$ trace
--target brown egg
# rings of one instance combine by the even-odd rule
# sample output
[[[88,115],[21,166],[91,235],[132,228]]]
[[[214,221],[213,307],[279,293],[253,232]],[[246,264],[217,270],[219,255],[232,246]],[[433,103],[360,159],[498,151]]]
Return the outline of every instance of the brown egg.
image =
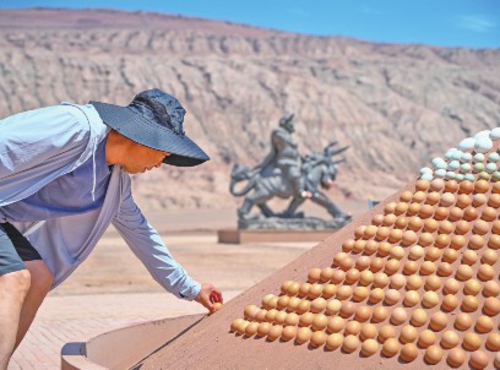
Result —
[[[337,333],[343,330],[345,326],[345,320],[338,316],[334,316],[336,317],[331,318],[328,323],[327,326],[327,331],[330,333]]]
[[[316,315],[310,312],[307,312],[301,315],[300,314],[299,325],[303,327],[307,327],[311,326],[313,321]]]
[[[364,249],[366,247],[367,241],[365,240],[359,239],[361,240],[358,240],[354,243],[353,248],[351,252],[357,254],[361,253]],[[369,242],[373,242],[373,240],[369,240]]]
[[[498,257],[497,252],[494,251],[494,250],[487,248],[483,253],[481,258],[481,262],[484,264],[494,265],[498,260]]]
[[[428,204],[433,205],[434,205],[440,202],[441,196],[439,192],[433,191],[427,194],[425,202]]]
[[[326,343],[327,337],[328,337],[327,334],[322,331],[317,331],[313,333],[310,340],[310,345],[314,348],[318,348],[322,346]]]
[[[435,273],[436,269],[436,266],[434,262],[430,261],[426,261],[424,262],[423,262],[420,268],[420,274],[425,275],[429,275]]]
[[[425,287],[426,290],[436,291],[440,289],[442,285],[441,279],[437,276],[435,275],[431,275],[426,278]]]
[[[383,226],[387,226],[388,227],[393,226],[397,218],[398,217],[394,214],[389,214],[384,217],[384,220],[382,224]]]
[[[372,225],[379,226],[381,226],[385,216],[384,214],[378,214],[374,216],[372,220]]]
[[[326,312],[330,315],[334,315],[338,314],[341,308],[342,304],[342,303],[340,300],[334,299],[327,303]]]
[[[264,322],[267,314],[267,310],[265,309],[260,309],[255,315],[255,320],[258,322]]]
[[[474,369],[481,370],[487,367],[489,363],[489,357],[484,351],[478,350],[472,354],[469,362],[470,366]]]
[[[342,318],[347,318],[353,315],[355,311],[356,307],[354,303],[350,301],[344,301],[342,304],[340,311],[340,316],[344,317]]]
[[[410,320],[411,324],[416,327],[420,327],[424,325],[428,320],[428,316],[425,310],[423,309],[417,309],[412,312]]]
[[[412,275],[408,277],[407,282],[407,287],[405,287],[409,290],[416,290],[420,289],[423,285],[424,284],[423,280],[420,276],[416,275]]]
[[[336,254],[333,260],[333,265],[336,267],[340,266],[340,262],[345,258],[349,256],[348,254],[344,252],[341,252]]]
[[[417,338],[418,336],[418,332],[415,327],[414,327],[410,325],[406,325],[401,329],[400,340],[403,344],[409,343],[413,343]]]
[[[477,220],[474,224],[473,228],[473,232],[480,235],[484,235],[484,234],[488,233],[490,228],[488,222],[487,222],[483,220]]]
[[[488,245],[491,249],[496,250],[500,249],[500,235],[495,234],[491,234],[489,240]]]
[[[461,208],[457,207],[454,207],[449,210],[449,215],[448,217],[450,221],[457,221],[463,218],[463,212]]]
[[[416,273],[419,269],[419,267],[420,267],[418,263],[414,261],[406,261],[404,264],[403,269],[403,273],[406,275],[412,275]]]
[[[479,212],[476,208],[472,207],[469,207],[465,209],[463,213],[463,218],[467,221],[472,221],[476,220],[479,216]]]
[[[457,269],[457,271],[455,277],[460,281],[465,281],[471,278],[473,278],[472,277],[474,273],[472,269],[469,265],[467,265],[461,264]]]
[[[497,352],[500,351],[500,333],[496,332],[488,335],[486,342],[486,348],[493,352]]]
[[[418,179],[415,186],[417,191],[424,191],[428,190],[430,186],[430,182],[426,180]],[[411,193],[410,191],[409,193]]]
[[[389,276],[393,275],[394,274],[399,271],[400,267],[400,261],[396,259],[390,259],[386,264],[385,266],[384,273]],[[375,276],[375,280],[377,280],[376,278]]]
[[[344,338],[343,335],[337,333],[329,336],[328,337],[326,343],[325,348],[331,351],[336,349],[342,346]]]
[[[397,334],[393,326],[387,325],[385,325],[381,327],[379,332],[378,339],[380,343],[383,343],[389,339],[393,338],[394,339],[396,338]]]
[[[288,314],[287,314],[285,319],[284,322],[286,325],[293,326],[297,326],[299,323],[300,319],[299,315],[293,312]]]
[[[364,300],[369,296],[369,292],[370,292],[368,288],[360,286],[357,287],[353,289],[353,300],[357,302],[360,302]]]
[[[320,297],[315,299],[311,302],[311,309],[310,307],[311,312],[316,313],[318,313],[323,311],[326,309],[327,303],[326,299]]]
[[[413,216],[417,215],[420,211],[421,205],[420,203],[411,203],[409,206],[406,214],[408,215],[406,216]]]
[[[247,325],[246,326],[244,331],[244,335],[247,337],[251,337],[256,334],[260,324],[257,322],[251,322]]]
[[[374,304],[379,302],[383,300],[385,296],[385,293],[383,289],[379,288],[374,288],[370,293],[369,297],[369,301]]]
[[[388,305],[393,305],[397,303],[401,300],[401,296],[399,292],[395,289],[388,289],[385,294],[385,298],[384,303]]]
[[[336,298],[340,300],[344,300],[348,299],[352,296],[353,292],[353,289],[349,286],[345,285],[338,288],[336,295]]]
[[[413,194],[412,201],[414,203],[422,203],[426,198],[426,193],[422,191],[418,191]]]
[[[278,298],[273,294],[268,294],[262,298],[262,306],[267,307],[269,307],[269,305],[276,307]],[[273,308],[272,306],[271,308]]]
[[[463,297],[462,302],[462,310],[463,310],[467,312],[472,312],[476,311],[479,305],[479,303],[477,298],[471,295],[467,295]]]
[[[230,332],[236,332],[238,331],[238,327],[244,322],[247,321],[242,318],[237,318],[231,323],[230,328]]]
[[[356,310],[355,315],[355,319],[359,322],[365,322],[369,320],[371,318],[372,314],[372,308],[367,306],[359,306]]]
[[[500,352],[498,353],[497,353],[494,360],[494,364],[496,368],[496,369],[500,369]]]
[[[485,240],[479,235],[475,234],[471,236],[471,237],[469,240],[469,245],[468,245],[470,249],[475,250],[481,249],[484,246],[485,242]]]
[[[363,342],[361,351],[362,353],[365,357],[369,357],[378,352],[379,346],[376,340],[372,339],[368,339],[364,342]]]
[[[454,205],[456,200],[454,193],[446,192],[441,196],[440,201],[440,205],[444,207],[450,207]]]
[[[288,311],[292,312],[296,310],[301,302],[302,301],[300,298],[296,297],[291,297],[288,304]]]
[[[244,314],[245,318],[254,318],[258,311],[260,310],[258,306],[251,304],[252,305],[247,305],[244,310]]]
[[[325,284],[323,288],[322,295],[323,298],[328,299],[332,297],[336,294],[337,290],[337,286],[334,284]]]
[[[454,331],[453,330],[449,330],[444,332],[441,338],[441,345],[443,348],[450,349],[456,347],[460,342],[460,338],[458,334]]]
[[[366,225],[361,225],[355,229],[354,233],[355,239],[359,239],[363,237],[365,229],[366,229]]]
[[[488,206],[489,206],[493,208],[499,208],[500,206],[500,195],[498,194],[491,194],[488,199]]]
[[[434,238],[431,233],[423,232],[425,233],[421,233],[419,239],[419,245],[423,246],[424,247],[431,245],[434,243]]]
[[[265,316],[265,321],[272,323],[275,319],[279,311],[275,309],[272,309],[268,310]]]
[[[321,276],[321,269],[319,268],[314,268],[309,271],[308,278],[309,283],[314,283],[319,281]]]
[[[456,368],[462,366],[465,362],[467,358],[466,352],[459,348],[453,348],[449,353],[447,358],[447,362],[449,366]]]
[[[428,247],[425,254],[425,260],[428,261],[432,261],[430,262],[436,261],[441,258],[442,255],[442,251],[438,248],[434,247]],[[433,266],[429,264],[427,264],[430,266]]]
[[[458,259],[459,255],[457,251],[457,250],[449,248],[443,252],[442,260],[448,263],[452,263]]]
[[[360,333],[361,329],[361,325],[359,322],[355,321],[349,321],[345,326],[344,334],[351,335],[357,335]]]
[[[456,205],[460,208],[463,209],[467,207],[471,204],[472,204],[472,197],[471,197],[468,195],[463,194],[457,197]]]
[[[282,295],[284,296],[280,296],[277,303],[277,308],[280,310],[287,308],[290,300],[290,297],[286,295]]]
[[[408,229],[415,231],[419,231],[423,226],[424,222],[419,217],[415,216],[409,219],[408,225]]]
[[[446,280],[443,286],[443,292],[447,294],[454,294],[458,292],[460,288],[461,287],[459,282],[456,279],[452,278],[451,278]]]
[[[391,276],[390,281],[391,281],[390,284],[391,288],[399,290],[405,286],[407,282],[405,276],[401,274],[395,274]]]
[[[382,353],[387,357],[392,357],[398,354],[400,350],[400,345],[397,339],[393,338],[388,338],[383,344]]]
[[[441,206],[436,209],[434,215],[434,219],[440,221],[438,220],[443,220],[448,218],[450,214],[450,211],[447,209],[449,208],[443,207]],[[431,220],[433,219],[429,219],[427,220]]]
[[[360,276],[360,271],[354,268],[352,269],[351,269],[346,273],[346,277],[345,279],[346,283],[351,285],[356,283],[359,280]]]
[[[342,251],[347,253],[348,252],[352,251],[353,247],[355,243],[355,240],[353,239],[348,239],[344,241],[342,245]]]
[[[402,238],[402,245],[407,246],[413,245],[418,239],[417,235],[414,231],[410,230],[408,230],[404,232]]]
[[[415,291],[407,291],[405,294],[404,301],[404,305],[408,307],[412,307],[416,305],[420,302],[420,298],[419,294]]]
[[[308,342],[312,336],[312,331],[307,327],[303,327],[298,330],[297,335],[295,340],[297,344],[302,344]]]
[[[300,314],[302,314],[309,311],[311,307],[311,303],[309,300],[305,299],[301,300],[301,301],[297,307],[296,312]]]
[[[377,252],[378,248],[378,244],[377,242],[373,240],[368,240],[370,241],[367,241],[364,247],[364,251],[363,249],[364,254],[368,256],[373,254]]]
[[[395,209],[397,205],[397,203],[395,202],[390,202],[386,204],[384,208],[384,213],[386,214],[390,214],[394,213]]]
[[[329,321],[328,317],[326,315],[320,314],[318,314],[314,317],[312,325],[313,330],[317,331],[325,329]]]
[[[435,246],[441,249],[445,248],[449,246],[451,242],[451,239],[449,235],[445,234],[439,234],[435,239]]]
[[[256,334],[259,337],[263,337],[267,336],[272,326],[271,324],[267,322],[262,322],[264,323],[260,323]]]
[[[370,285],[373,281],[374,279],[374,275],[372,271],[366,270],[362,272],[361,271],[359,283],[364,286]]]
[[[443,277],[447,277],[451,275],[453,273],[454,269],[450,263],[446,262],[443,262],[438,265],[437,274],[439,276]],[[456,254],[456,251],[449,249],[448,249],[444,252],[449,251],[454,251]],[[445,259],[443,253],[443,260]]]
[[[351,353],[357,350],[360,344],[360,342],[358,338],[354,335],[347,335],[344,339],[342,349],[347,353]]]
[[[378,227],[374,225],[369,225],[364,229],[363,238],[365,239],[369,239],[375,236],[378,230]]]
[[[411,362],[417,358],[418,354],[418,349],[415,345],[411,343],[407,343],[402,347],[400,357],[402,361],[407,362]]]
[[[340,263],[340,268],[345,271],[347,271],[350,269],[354,267],[354,260],[350,257],[345,257]]]
[[[472,250],[465,250],[462,256],[462,261],[461,259],[462,264],[471,266],[475,264],[479,259],[479,257],[477,253]]]
[[[447,220],[442,220],[444,221],[440,221],[438,230],[440,234],[451,234],[454,230],[454,224]]]
[[[435,179],[431,181],[430,186],[430,190],[432,191],[436,191],[438,192],[444,189],[445,187],[445,181],[441,179]]]
[[[377,327],[373,324],[367,323],[362,326],[360,333],[360,337],[364,342],[368,339],[372,339],[377,337],[378,333]]]
[[[460,304],[458,298],[453,294],[447,294],[443,299],[441,308],[445,311],[450,312],[455,310],[459,305]]]
[[[282,332],[281,339],[283,342],[287,342],[293,339],[297,334],[297,328],[294,326],[285,326]]]
[[[404,308],[398,307],[393,310],[391,316],[390,322],[395,325],[400,325],[404,323],[408,318],[408,314]]]
[[[500,300],[496,298],[492,297],[489,297],[484,301],[483,310],[484,313],[490,316],[495,316],[499,314],[500,312]]]
[[[478,208],[484,205],[487,201],[487,197],[483,194],[475,194],[472,199],[472,205],[477,208]]]
[[[392,243],[396,243],[400,241],[401,241],[403,233],[400,229],[392,229],[389,235],[389,241]]]
[[[382,288],[388,285],[390,281],[388,276],[386,273],[382,272],[378,272],[374,274],[374,280],[373,284],[375,287]]]
[[[290,296],[294,296],[298,294],[301,284],[298,282],[294,282],[290,284],[287,289],[287,294]]]
[[[456,316],[454,325],[456,329],[460,330],[461,331],[465,331],[469,329],[473,324],[473,320],[469,314],[463,313],[461,313]]]
[[[436,340],[436,336],[434,332],[428,329],[422,331],[419,335],[418,343],[420,347],[424,348],[428,348],[430,346],[435,344]]]
[[[492,184],[492,193],[500,193],[500,183],[496,183],[498,182]]]
[[[320,277],[320,281],[324,283],[331,281],[331,279],[335,270],[331,267],[326,267],[322,269],[321,270]]]
[[[399,216],[396,220],[394,224],[394,227],[400,229],[405,229],[408,225],[408,219],[404,216]]]
[[[447,325],[448,323],[448,319],[446,314],[440,311],[438,311],[431,315],[430,322],[430,328],[435,331],[440,331],[444,329]]]
[[[495,208],[489,207],[485,207],[482,212],[481,217],[482,219],[488,222],[494,221],[497,217],[497,211]]]
[[[390,312],[387,308],[383,306],[378,306],[380,307],[375,308],[372,315],[372,322],[379,323],[384,321],[389,317],[390,313]]]
[[[393,246],[393,245],[387,242],[383,242],[379,244],[378,255],[382,257],[384,257],[388,255]],[[382,262],[380,266],[381,266],[382,268],[385,263],[385,261],[381,260]],[[373,260],[372,262],[371,269],[373,266]]]
[[[465,334],[463,341],[463,347],[468,350],[471,351],[475,351],[480,347],[481,343],[481,339],[478,334],[471,332],[469,332]]]
[[[446,180],[445,183],[445,191],[451,193],[456,193],[459,187],[458,181],[452,179],[450,180]]]
[[[308,290],[307,295],[310,299],[314,299],[322,295],[323,285],[321,284],[316,284],[316,283],[310,285]]]
[[[458,250],[464,247],[467,243],[467,239],[462,235],[453,235],[451,239],[451,248]],[[458,230],[458,225],[457,228],[455,232],[459,231]]]
[[[344,281],[345,277],[345,272],[341,270],[335,270],[332,275],[332,280],[331,278],[332,283],[337,284],[338,284]]]
[[[438,363],[442,360],[443,355],[443,351],[440,347],[436,345],[432,345],[427,348],[425,352],[424,359],[428,364],[434,365]]]
[[[420,218],[425,219],[426,219],[433,216],[434,214],[434,208],[432,205],[426,204],[424,205],[422,205],[418,214]]]
[[[494,324],[493,320],[489,317],[484,315],[480,315],[482,316],[479,316],[476,322],[475,329],[477,332],[482,333],[487,333],[494,329]]]
[[[467,180],[465,180],[461,182],[460,183],[458,191],[458,192],[462,194],[467,194],[471,193],[474,189],[474,187],[473,183]]]
[[[302,283],[300,286],[298,296],[301,297],[306,297],[308,293],[309,289],[311,285],[310,283]]]
[[[500,293],[500,285],[494,281],[489,281],[484,283],[483,292],[483,296],[488,297],[495,297],[499,295]]]
[[[485,193],[489,191],[490,189],[490,185],[488,181],[481,179],[479,180],[477,180],[474,187],[474,192],[479,193]]]
[[[400,215],[405,213],[408,209],[408,203],[406,202],[400,202],[396,205],[394,213],[397,215]]]
[[[425,253],[425,252],[424,248],[419,245],[416,245],[412,247],[409,252],[409,257],[411,260],[415,260],[415,261],[421,258]]]
[[[483,281],[487,281],[492,280],[495,275],[495,271],[494,269],[491,265],[487,264],[483,264],[479,267],[477,275],[479,279]]]

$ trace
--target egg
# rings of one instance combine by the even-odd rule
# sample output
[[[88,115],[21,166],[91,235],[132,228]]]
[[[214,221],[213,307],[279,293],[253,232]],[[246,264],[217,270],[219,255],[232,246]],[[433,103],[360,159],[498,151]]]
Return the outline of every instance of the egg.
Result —
[[[440,311],[438,311],[431,315],[430,322],[430,328],[435,331],[440,331],[444,329],[447,325],[448,323],[448,319],[446,314]]]
[[[461,366],[466,362],[467,356],[466,352],[461,349],[456,347],[456,348],[451,349],[448,354],[447,361],[448,365],[452,367],[457,368]]]
[[[482,194],[475,194],[472,198],[472,205],[477,208],[481,207],[482,206],[487,203],[487,199],[486,195]]]
[[[475,351],[479,348],[481,344],[481,340],[480,336],[475,333],[471,332],[467,332],[463,338],[463,347],[468,350],[471,351]]]
[[[498,260],[498,256],[496,252],[494,250],[487,248],[483,253],[481,258],[481,262],[484,264],[494,265]]]
[[[395,274],[391,276],[390,280],[390,284],[391,288],[399,290],[405,286],[407,282],[405,276],[401,274]]]
[[[387,274],[382,272],[376,272],[378,273],[374,274],[374,280],[373,284],[375,287],[382,288],[388,285],[390,280]]]
[[[331,315],[335,315],[339,312],[342,305],[341,301],[336,299],[330,300],[327,304],[326,310],[327,314]]]
[[[494,281],[488,281],[484,283],[483,292],[482,291],[483,296],[488,297],[495,297],[499,295],[500,293],[500,285]]]
[[[460,183],[458,191],[461,194],[469,194],[473,191],[474,187],[474,186],[471,181],[465,180]]]
[[[467,265],[471,266],[473,265],[479,260],[479,256],[478,255],[475,251],[471,250],[467,250],[463,252],[461,263]]]
[[[435,246],[441,249],[447,248],[450,244],[451,242],[451,238],[449,235],[445,234],[440,234],[442,235],[438,235],[435,239]]]
[[[373,272],[369,271],[370,270],[366,270],[362,272],[361,271],[359,283],[364,286],[370,285],[373,281],[374,280],[374,276]]]
[[[443,299],[441,308],[445,311],[447,312],[451,312],[455,310],[459,305],[459,301],[457,297],[453,294],[447,294]]]
[[[429,181],[420,179],[419,181],[418,179],[415,186],[417,191],[427,191],[430,187],[430,183]],[[411,195],[413,195],[412,193],[408,191]]]
[[[408,318],[408,315],[405,309],[398,307],[393,310],[391,316],[390,322],[395,325],[400,325],[404,323]]]
[[[449,208],[443,207],[441,206],[436,209],[434,215],[434,219],[429,219],[425,221],[429,221],[431,220],[435,221],[438,220],[438,221],[446,219],[449,217],[450,211],[447,209]],[[438,224],[436,221],[429,226],[438,226]],[[433,231],[427,230],[425,230],[431,232]],[[429,227],[428,225],[426,228]]]
[[[432,191],[436,191],[438,192],[444,189],[445,185],[445,184],[444,180],[440,179],[435,179],[430,182],[430,190]]]
[[[287,342],[291,340],[296,337],[298,329],[294,326],[286,326],[285,328],[284,326],[281,336],[281,340],[285,342]]]
[[[394,214],[389,214],[384,217],[384,220],[382,224],[384,226],[393,226],[397,218],[398,217]]]
[[[302,314],[310,310],[311,304],[310,300],[304,299],[303,298],[297,307],[296,312],[299,312],[297,313]]]
[[[313,333],[310,340],[310,345],[314,348],[318,348],[322,346],[326,343],[327,337],[328,337],[327,334],[322,331],[317,331]]]
[[[478,278],[483,281],[488,281],[493,279],[495,275],[495,271],[493,267],[491,265],[487,264],[482,264],[479,268],[477,274]]]
[[[312,330],[307,327],[301,327],[297,332],[295,342],[300,345],[305,343],[309,341],[311,339],[312,335]]]
[[[413,194],[412,201],[414,203],[422,203],[426,198],[426,193],[422,191],[418,191]]]
[[[347,253],[353,250],[354,245],[356,241],[353,239],[348,239],[344,241],[342,245],[342,251]]]
[[[417,262],[408,260],[408,261],[405,262],[403,266],[403,273],[406,275],[412,275],[416,273],[419,269],[420,267],[418,263]]]
[[[488,297],[484,302],[483,308],[483,312],[487,315],[491,316],[495,316],[499,314],[500,312],[500,300],[496,298],[492,297]]]
[[[436,275],[431,275],[426,278],[425,287],[426,290],[436,291],[440,289],[442,285],[441,279]]]
[[[340,268],[345,271],[347,271],[352,268],[353,268],[354,264],[354,260],[350,257],[345,257],[347,258],[342,259],[342,261],[340,261]]]
[[[489,334],[486,341],[486,348],[493,352],[496,352],[500,351],[500,333],[496,332]]]
[[[260,323],[256,334],[259,337],[263,337],[267,336],[272,326],[271,324],[267,322],[262,322],[264,323]]]
[[[396,243],[402,240],[403,232],[399,229],[392,229],[389,235],[389,241],[392,243]]]
[[[454,224],[447,220],[442,220],[444,221],[440,221],[438,230],[440,234],[451,234],[454,230]]]
[[[342,318],[347,318],[351,317],[354,313],[356,309],[356,305],[353,302],[349,301],[344,301],[342,304],[340,311],[340,316],[344,317]]]
[[[399,229],[405,229],[408,225],[408,220],[407,218],[403,216],[399,216],[396,220],[394,224],[394,228],[395,227]],[[403,237],[404,239],[404,235],[403,233]]]
[[[245,318],[254,318],[258,311],[260,310],[258,306],[251,304],[253,305],[247,305],[244,310],[244,314]]]
[[[424,309],[417,309],[412,312],[411,316],[410,321],[411,324],[416,327],[420,327],[427,323],[428,319],[428,315]]]
[[[245,320],[242,318],[237,318],[231,323],[230,328],[230,332],[237,332],[238,328]]]
[[[457,269],[457,271],[455,277],[460,281],[464,281],[468,280],[472,277],[474,273],[472,269],[469,265],[465,265],[461,264]]]
[[[400,340],[403,344],[410,343],[414,342],[416,340],[418,336],[418,332],[415,327],[414,327],[410,325],[406,325],[401,329]]]
[[[328,317],[326,315],[322,314],[317,314],[314,318],[312,323],[312,327],[314,331],[324,330],[326,327],[329,321]]]
[[[316,315],[310,312],[307,312],[301,315],[300,314],[299,325],[303,327],[307,327],[311,326],[313,321]]]
[[[420,245],[416,245],[412,247],[409,252],[409,258],[412,260],[417,260],[421,258],[425,253],[425,250]]]
[[[333,265],[336,267],[340,266],[340,262],[345,258],[349,256],[348,254],[344,252],[341,252],[336,254],[333,260]]]
[[[301,297],[306,297],[309,291],[309,289],[311,285],[310,283],[302,283],[300,286],[298,296]]]
[[[489,363],[489,357],[484,351],[478,350],[472,354],[469,362],[470,366],[474,369],[481,370],[487,367]]]
[[[350,285],[352,285],[356,283],[359,279],[360,275],[360,271],[354,268],[347,271],[345,279],[345,282]]]
[[[321,276],[321,269],[319,268],[314,268],[309,271],[308,278],[309,283],[314,283],[319,281]]]
[[[373,240],[371,240],[366,242],[364,250],[364,254],[368,256],[372,255],[377,252],[379,247],[378,243]]]
[[[261,322],[265,321],[265,318],[267,314],[267,310],[263,309],[261,309],[256,313],[255,318],[256,321]]]
[[[447,277],[451,275],[453,273],[454,269],[450,263],[446,262],[443,262],[439,264],[437,271],[437,275],[441,277]],[[456,252],[456,251],[449,249],[445,251],[452,251]],[[443,253],[443,261],[445,256]]]
[[[373,310],[372,319],[373,322],[378,323],[385,321],[389,316],[390,314],[390,312],[386,307],[382,306],[378,306],[380,307],[377,307]]]
[[[322,284],[318,284],[314,283],[316,284],[311,284],[310,286],[307,294],[308,298],[313,299],[317,298],[317,297],[321,296],[322,290],[323,290],[323,286]]]
[[[364,233],[365,230],[367,226],[365,225],[361,225],[357,227],[354,232],[355,239],[359,239],[363,237]]]
[[[383,344],[382,353],[387,357],[392,357],[398,354],[400,350],[400,345],[397,339],[393,338],[388,338]]]
[[[372,225],[379,226],[381,226],[385,216],[384,214],[378,214],[374,216],[372,220]]]
[[[494,364],[497,369],[500,369],[500,352],[495,355]]]
[[[292,296],[294,296],[298,294],[301,284],[298,282],[294,282],[289,285],[288,284],[287,291],[287,295]]]
[[[500,249],[500,235],[495,234],[491,234],[489,238],[488,246],[494,250],[496,250]]]
[[[495,208],[489,207],[485,207],[482,212],[481,216],[482,220],[487,221],[485,222],[490,222],[494,221],[497,217],[497,211]]]
[[[296,310],[300,304],[302,300],[300,298],[296,297],[291,297],[288,304],[288,308],[287,306],[288,311],[292,312]]]
[[[410,343],[407,343],[402,347],[400,357],[404,362],[411,362],[417,358],[418,354],[418,349],[414,344]]]
[[[472,197],[466,194],[462,194],[457,197],[456,204],[459,208],[463,209],[467,207],[471,204],[472,204]]]
[[[347,335],[344,339],[342,348],[344,352],[349,353],[351,353],[357,350],[360,344],[359,340],[356,336],[352,335]]]
[[[489,223],[483,220],[478,220],[474,223],[473,228],[473,232],[480,235],[484,235],[484,234],[488,233],[490,228]]]
[[[449,215],[448,217],[450,221],[457,221],[461,219],[462,219],[464,213],[462,209],[458,207],[454,207],[449,210]]]
[[[463,217],[465,220],[470,222],[476,220],[479,216],[479,212],[476,208],[472,207],[469,207],[465,209],[463,213]]]
[[[387,325],[385,325],[381,327],[379,332],[378,339],[380,343],[384,343],[387,340],[391,338],[396,338],[397,334],[393,326]]]
[[[456,347],[460,342],[460,338],[458,334],[454,331],[453,330],[449,330],[444,332],[441,338],[441,346],[446,349],[450,349]]]
[[[401,297],[400,293],[395,289],[388,289],[385,294],[385,298],[384,303],[388,305],[393,305],[400,301]]]
[[[453,235],[451,239],[451,248],[456,249],[454,250],[459,250],[464,247],[467,243],[467,239],[462,235]]]
[[[467,295],[463,297],[462,302],[462,310],[468,312],[472,312],[476,311],[479,305],[479,303],[477,298],[471,295]]]
[[[390,276],[394,274],[400,269],[400,264],[399,260],[395,259],[390,259],[386,264],[385,266],[384,273],[389,276]],[[377,280],[377,279],[375,276],[375,280]],[[389,283],[389,281],[386,282]],[[378,284],[378,282],[375,283]]]
[[[421,233],[419,237],[419,245],[423,246],[424,247],[428,246],[434,243],[434,238],[431,233],[423,232],[425,233]]]
[[[457,329],[461,331],[465,331],[469,329],[473,324],[473,320],[470,315],[462,312],[456,316],[454,325],[456,329]]]
[[[323,287],[322,293],[322,297],[326,299],[328,299],[332,297],[336,294],[337,290],[337,286],[334,284],[325,284]]]
[[[409,229],[414,231],[418,231],[423,227],[424,223],[419,217],[415,216],[413,217],[411,217],[408,223],[408,227]]]
[[[246,326],[244,335],[247,337],[251,337],[256,334],[260,324],[257,322],[251,322],[247,325]]]
[[[442,259],[443,261],[448,263],[452,263],[458,259],[459,255],[459,254],[456,249],[448,248],[443,252]]]
[[[490,317],[483,315],[477,318],[476,324],[475,326],[475,330],[480,333],[487,333],[491,331],[494,327],[495,326],[493,321]]]
[[[423,219],[426,219],[433,216],[434,214],[434,208],[432,205],[426,204],[422,206],[421,207],[418,216]]]
[[[367,323],[362,326],[360,333],[360,338],[364,341],[368,339],[372,339],[377,337],[378,333],[377,327],[373,324]]]
[[[338,284],[344,281],[345,277],[345,272],[341,270],[335,270],[332,275],[332,280],[331,278],[332,283],[337,284]]]
[[[474,191],[477,193],[485,193],[489,191],[490,190],[490,186],[489,182],[481,179],[481,180],[476,181],[474,188]]]
[[[419,335],[418,342],[419,346],[423,348],[427,348],[430,346],[435,344],[436,340],[436,336],[434,332],[428,329],[422,331]]]
[[[480,249],[484,246],[485,242],[485,241],[480,235],[476,235],[476,233],[474,236],[473,234],[469,240],[469,248],[473,250],[476,250]]]
[[[441,258],[442,254],[442,252],[439,248],[433,247],[428,247],[425,254],[425,260],[433,262]],[[430,264],[428,264],[429,268],[432,269],[432,265]]]
[[[430,261],[426,261],[424,262],[423,262],[420,268],[420,274],[425,275],[429,275],[435,273],[436,269],[436,266],[434,262]]]
[[[401,202],[399,202],[396,206],[394,212],[397,215],[399,215],[403,214],[407,211],[408,207],[408,203],[403,201]]]
[[[297,326],[299,323],[300,319],[299,315],[293,312],[288,314],[287,315],[284,321],[285,325],[290,326]]]
[[[327,338],[325,346],[326,349],[331,351],[336,349],[342,346],[344,338],[342,334],[334,333],[336,334],[329,335]]]
[[[417,215],[420,211],[421,205],[420,203],[411,203],[408,208],[407,213],[408,216],[413,216]]]
[[[278,311],[278,312],[275,317],[274,322],[276,324],[280,325],[284,324],[284,323],[286,319],[288,314],[284,311]]]
[[[353,292],[353,290],[350,286],[344,285],[342,286],[337,288],[336,298],[340,300],[344,300],[348,299],[352,296]]]
[[[424,359],[428,364],[434,365],[440,362],[443,356],[443,350],[438,346],[436,345],[432,345],[427,348],[425,352]]]
[[[280,310],[287,308],[290,300],[290,297],[286,295],[282,295],[284,296],[280,296],[277,303],[277,308]]]
[[[371,318],[372,314],[372,308],[367,306],[359,306],[356,310],[355,315],[355,319],[360,322],[364,322],[369,320]]]
[[[369,301],[372,303],[377,303],[383,300],[385,296],[385,293],[383,289],[379,288],[374,288],[370,293],[369,297]]]
[[[412,275],[408,277],[407,282],[407,287],[405,287],[409,290],[416,290],[420,289],[423,285],[423,280],[420,276],[416,275]]]
[[[387,256],[390,252],[391,248],[392,250],[393,245],[387,242],[381,242],[383,243],[379,243],[379,247],[377,253],[378,256],[381,256],[376,258],[378,258]],[[372,271],[376,271],[372,269],[373,264],[373,260],[371,266]],[[385,262],[381,261],[383,262],[380,268],[383,267],[384,263]]]
[[[348,321],[345,326],[344,335],[357,335],[360,333],[361,329],[361,325],[359,322],[355,321]]]
[[[330,333],[337,333],[343,330],[345,326],[345,320],[338,316],[335,316],[328,321],[327,327],[327,331]]]
[[[404,301],[404,305],[408,307],[412,307],[416,305],[420,302],[420,298],[419,294],[415,291],[407,291],[405,294]]]
[[[432,191],[428,193],[427,194],[425,201],[427,204],[434,205],[440,202],[441,196],[439,192],[436,191]]]

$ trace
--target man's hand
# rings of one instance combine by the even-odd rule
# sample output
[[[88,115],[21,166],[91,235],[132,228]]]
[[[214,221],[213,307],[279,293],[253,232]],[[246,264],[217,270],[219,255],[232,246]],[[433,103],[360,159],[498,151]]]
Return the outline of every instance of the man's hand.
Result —
[[[220,290],[212,285],[207,283],[201,284],[201,289],[198,295],[195,299],[195,301],[201,304],[208,309],[212,313],[216,311],[213,304],[217,302],[223,304],[223,299],[222,294]]]

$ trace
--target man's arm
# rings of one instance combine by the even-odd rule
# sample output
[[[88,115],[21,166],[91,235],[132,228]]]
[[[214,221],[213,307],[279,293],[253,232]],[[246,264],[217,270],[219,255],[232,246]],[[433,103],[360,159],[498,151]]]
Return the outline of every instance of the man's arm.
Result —
[[[112,223],[126,242],[133,252],[142,262],[156,281],[168,291],[180,298],[188,300],[195,300],[213,312],[212,302],[222,302],[222,295],[220,291],[210,284],[201,284],[193,280],[180,264],[177,263],[168,250],[157,231],[147,221],[134,201],[129,189],[121,204],[119,210]]]

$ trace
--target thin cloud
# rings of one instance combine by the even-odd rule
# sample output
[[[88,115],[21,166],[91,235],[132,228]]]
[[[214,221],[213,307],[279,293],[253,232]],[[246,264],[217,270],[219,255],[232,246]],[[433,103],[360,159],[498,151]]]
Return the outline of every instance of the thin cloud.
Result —
[[[361,12],[372,15],[382,15],[385,13],[381,11],[367,6],[363,6],[360,10],[361,10]]]
[[[462,16],[459,20],[459,26],[474,32],[480,33],[484,33],[488,32],[497,27],[497,24],[484,15],[470,15],[468,16]]]

